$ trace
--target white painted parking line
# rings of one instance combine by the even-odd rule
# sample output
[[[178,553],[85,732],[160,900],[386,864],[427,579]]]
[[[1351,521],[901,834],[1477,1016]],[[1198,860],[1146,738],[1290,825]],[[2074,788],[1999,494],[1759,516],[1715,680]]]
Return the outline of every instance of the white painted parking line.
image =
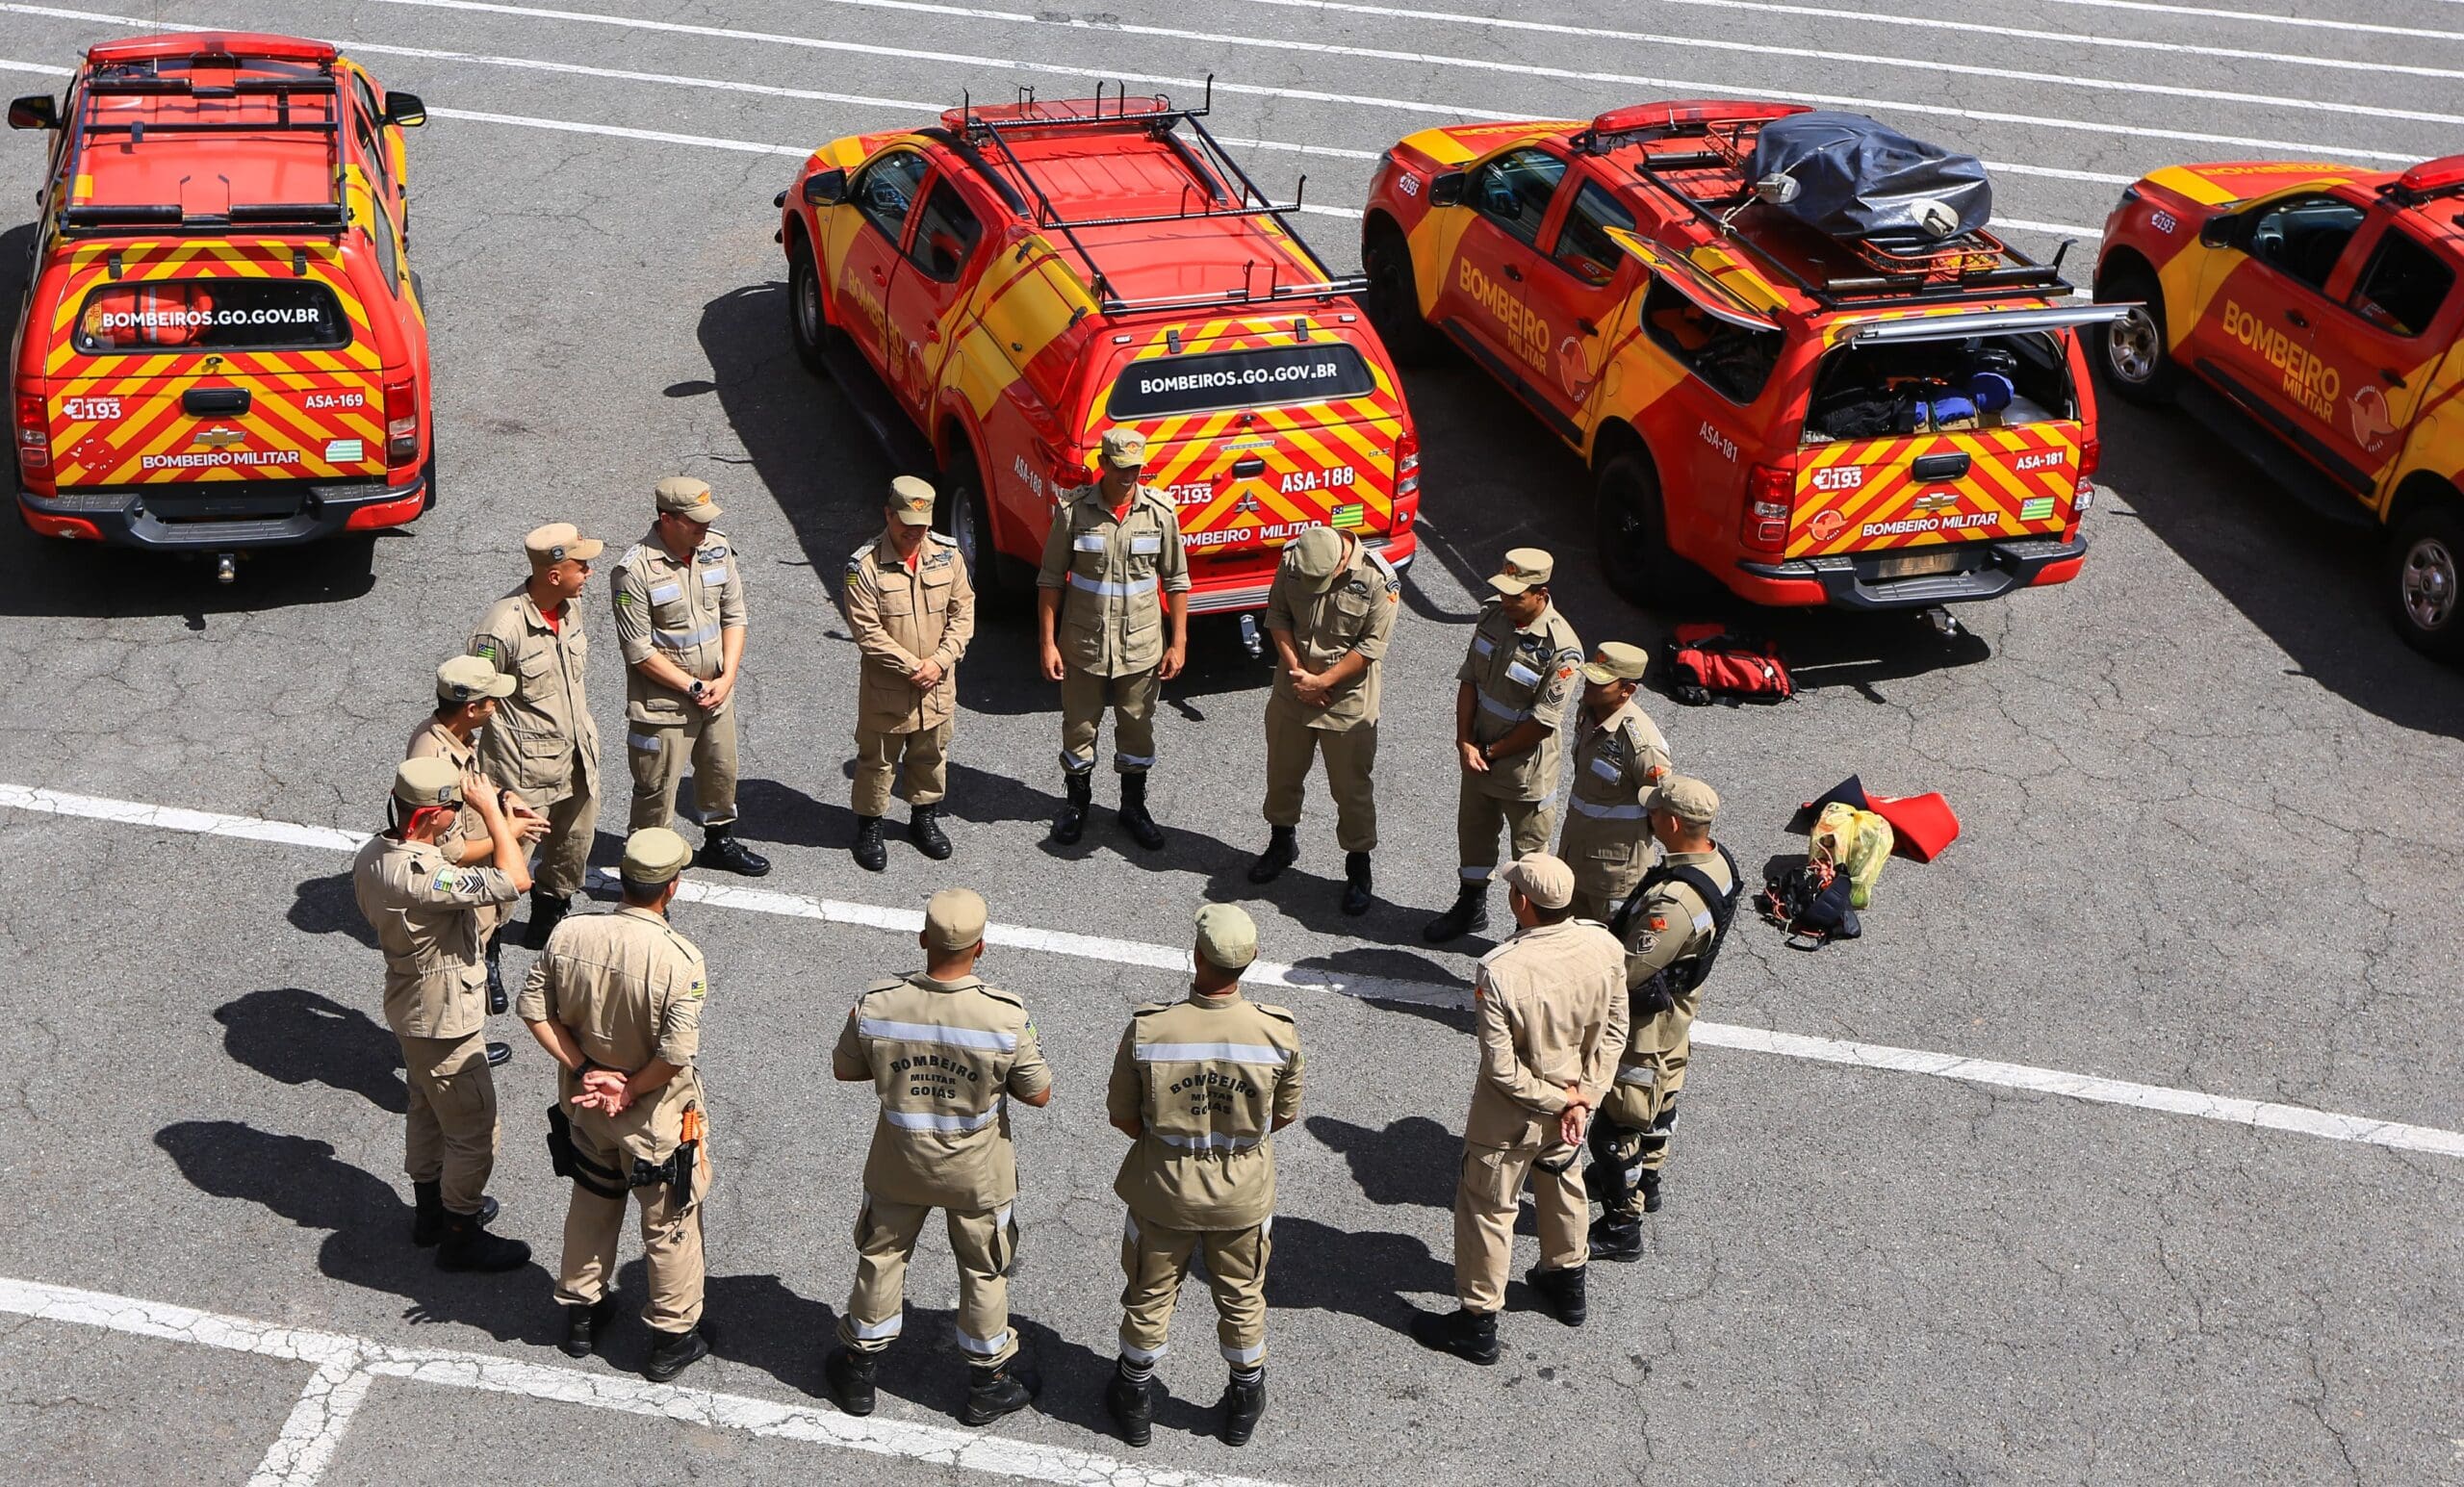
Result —
[[[0,1313],[318,1365],[318,1377],[335,1377],[337,1393],[351,1376],[400,1379],[421,1385],[472,1390],[901,1458],[1017,1480],[1065,1484],[1069,1487],[1275,1487],[1258,1479],[1195,1474],[988,1434],[872,1416],[859,1419],[832,1410],[475,1352],[397,1346],[371,1339],[300,1328],[42,1282],[0,1278]],[[304,1456],[286,1458],[288,1474],[269,1476],[263,1468],[253,1481],[310,1487],[325,1457],[310,1470]]]
[[[2440,1156],[2464,1158],[2464,1133],[2311,1109],[1938,1052],[1699,1021],[1691,1029],[1695,1043],[1886,1072],[1915,1074],[2036,1091],[2089,1102],[2186,1115],[2224,1123]],[[0,808],[175,832],[353,852],[368,838],[362,833],[0,783]],[[921,910],[824,899],[694,878],[682,885],[681,897],[714,907],[911,935],[922,928]],[[1254,987],[1338,994],[1369,1000],[1461,1007],[1469,1001],[1465,987],[1351,974],[1329,967],[1257,961],[1244,980]],[[1178,973],[1189,965],[1187,949],[995,922],[987,933],[988,943],[1062,957]]]
[[[246,1487],[314,1487],[339,1447],[352,1418],[374,1380],[362,1365],[362,1357],[356,1353],[320,1364],[258,1469],[250,1476]]]
[[[2464,33],[2294,14],[2260,13],[2178,4],[2173,0],[2044,0],[2049,4],[2151,13],[2170,18],[2187,16],[2225,20],[2237,23],[2273,25],[2368,35],[2458,42],[2464,42]]]

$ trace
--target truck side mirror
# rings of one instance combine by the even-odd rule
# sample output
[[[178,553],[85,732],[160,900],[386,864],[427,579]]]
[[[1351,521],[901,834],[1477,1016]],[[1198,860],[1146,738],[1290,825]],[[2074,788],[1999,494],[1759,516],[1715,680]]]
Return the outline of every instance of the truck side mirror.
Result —
[[[815,207],[834,206],[845,201],[847,181],[844,169],[831,169],[817,172],[806,179],[802,189],[803,199],[808,205]]]
[[[8,114],[9,124],[13,129],[58,129],[60,125],[57,102],[48,94],[21,96],[11,103]]]
[[[1466,178],[1465,172],[1456,169],[1433,176],[1428,188],[1428,200],[1433,207],[1454,207],[1462,202]]]
[[[2200,225],[2199,240],[2202,245],[2212,248],[2239,247],[2245,223],[2243,218],[2234,215],[2224,214],[2209,218]]]
[[[423,100],[417,95],[399,91],[392,91],[387,94],[384,120],[389,125],[408,128],[422,126],[426,121],[426,111]]]

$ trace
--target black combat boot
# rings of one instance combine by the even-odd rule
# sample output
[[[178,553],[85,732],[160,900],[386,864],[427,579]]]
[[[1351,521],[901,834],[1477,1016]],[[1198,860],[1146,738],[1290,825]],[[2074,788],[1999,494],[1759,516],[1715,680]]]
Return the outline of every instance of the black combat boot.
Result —
[[[851,848],[851,855],[856,864],[866,871],[877,872],[885,870],[886,863],[886,854],[883,836],[883,822],[879,816],[857,817],[857,833]]]
[[[1065,805],[1054,821],[1051,832],[1052,840],[1061,845],[1074,845],[1081,839],[1091,802],[1091,773],[1085,771],[1067,772],[1065,777]]]
[[[1371,855],[1366,852],[1350,852],[1346,855],[1346,885],[1341,904],[1341,910],[1345,915],[1356,917],[1366,913],[1373,902],[1371,862]]]
[[[1494,1364],[1500,1356],[1496,1314],[1458,1309],[1449,1314],[1424,1311],[1416,1315],[1411,1323],[1411,1335],[1424,1346],[1453,1354],[1482,1366]]]
[[[746,847],[734,834],[731,826],[706,828],[706,841],[695,857],[696,866],[718,869],[749,877],[766,876],[772,869],[769,859]]]
[[[446,1215],[441,1196],[441,1182],[414,1182],[415,1213],[411,1238],[416,1247],[427,1247],[437,1244],[444,1234]],[[493,1197],[483,1197],[480,1219],[483,1224],[494,1219],[500,1208]]]
[[[1229,1380],[1221,1402],[1223,1411],[1220,1437],[1224,1444],[1235,1447],[1245,1446],[1249,1442],[1265,1408],[1265,1394],[1262,1368],[1255,1378],[1245,1381],[1236,1377]]]
[[[1642,1226],[1639,1218],[1625,1218],[1610,1215],[1604,1215],[1590,1226],[1588,1238],[1591,1259],[1623,1262],[1638,1260],[1644,1251]]]
[[[911,807],[909,836],[911,842],[924,857],[937,861],[948,859],[953,854],[953,845],[938,822],[939,808],[937,803]]]
[[[1427,923],[1423,932],[1424,940],[1433,943],[1448,942],[1471,932],[1485,931],[1488,926],[1486,904],[1487,882],[1483,880],[1478,882],[1465,882],[1460,885],[1455,903],[1447,910]]]
[[[502,1271],[518,1269],[529,1263],[530,1249],[526,1243],[493,1234],[486,1229],[488,1215],[463,1215],[447,1210],[436,1256],[437,1269],[449,1271]]]
[[[1027,1384],[1014,1374],[1011,1365],[970,1366],[967,1397],[961,1416],[962,1423],[971,1426],[984,1424],[1026,1406],[1035,1396]]]
[[[1587,1319],[1586,1269],[1583,1266],[1553,1269],[1536,1268],[1527,1273],[1526,1280],[1541,1296],[1552,1314],[1567,1327],[1580,1327]]]
[[[611,1295],[603,1295],[599,1301],[587,1306],[566,1305],[566,1335],[560,1346],[562,1351],[573,1358],[586,1358],[595,1350],[598,1339],[614,1314],[615,1298]]]
[[[1247,880],[1254,885],[1273,882],[1284,870],[1295,862],[1299,855],[1296,828],[1287,826],[1271,826],[1270,842],[1247,870]]]
[[[643,1368],[644,1376],[652,1381],[664,1383],[673,1379],[691,1364],[709,1355],[710,1346],[705,1331],[698,1326],[680,1332],[654,1331],[654,1344]]]
[[[509,1001],[501,973],[499,938],[492,936],[486,943],[484,951],[487,995],[487,1013],[491,1015],[501,1015],[509,1010]]]
[[[876,1406],[877,1354],[841,1347],[833,1350],[825,1360],[825,1378],[833,1397],[845,1414],[860,1417],[872,1414]]]
[[[570,913],[572,907],[570,897],[533,887],[529,899],[529,910],[525,939],[526,948],[543,950],[550,935],[557,924]]]
[[[484,1056],[487,1065],[492,1068],[501,1067],[508,1064],[512,1056],[512,1047],[506,1042],[491,1040],[484,1044]]]
[[[1118,1427],[1125,1442],[1135,1448],[1150,1445],[1153,1414],[1153,1379],[1133,1380],[1124,1373],[1118,1361],[1116,1369],[1107,1386],[1105,1399],[1107,1411]]]
[[[1146,802],[1147,774],[1140,773],[1119,775],[1120,802],[1117,816],[1122,826],[1141,849],[1148,851],[1160,850],[1166,843],[1165,833],[1149,812]]]

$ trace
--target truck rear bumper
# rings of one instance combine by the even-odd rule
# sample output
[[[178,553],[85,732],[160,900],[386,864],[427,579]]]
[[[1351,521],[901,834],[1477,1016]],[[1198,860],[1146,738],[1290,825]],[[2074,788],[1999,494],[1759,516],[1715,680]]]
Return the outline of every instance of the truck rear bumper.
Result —
[[[18,495],[20,515],[36,533],[164,551],[244,551],[300,545],[334,536],[346,529],[372,529],[407,524],[423,512],[428,493],[424,476],[415,471],[404,484],[382,481],[234,481],[70,489],[51,498]]]
[[[2084,534],[2067,541],[2050,537],[1970,544],[1957,572],[1886,580],[1877,577],[1883,560],[1905,552],[1883,552],[1760,563],[1739,561],[1729,585],[1743,598],[1769,606],[1827,606],[1871,611],[1929,608],[1942,604],[1993,599],[2017,588],[2066,581],[2077,573],[2089,546]]]
[[[1190,614],[1229,613],[1264,608],[1268,601],[1274,565],[1265,565],[1262,579],[1253,567],[1245,577],[1210,585],[1203,558],[1193,562],[1193,584],[1188,606]],[[1417,535],[1407,532],[1399,539],[1366,538],[1371,551],[1380,554],[1399,573],[1417,556]]]

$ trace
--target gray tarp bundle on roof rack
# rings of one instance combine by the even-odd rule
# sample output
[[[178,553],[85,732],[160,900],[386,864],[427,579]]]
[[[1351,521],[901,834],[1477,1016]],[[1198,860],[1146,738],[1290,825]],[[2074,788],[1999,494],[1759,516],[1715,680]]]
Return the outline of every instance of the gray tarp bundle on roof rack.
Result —
[[[1985,225],[1991,216],[1991,187],[1980,161],[1909,137],[1866,116],[1835,112],[1810,112],[1770,120],[1759,129],[1748,166],[1749,183],[1784,173],[1799,185],[1795,199],[1772,207],[1832,237],[1864,241],[1892,252],[1920,249]]]

